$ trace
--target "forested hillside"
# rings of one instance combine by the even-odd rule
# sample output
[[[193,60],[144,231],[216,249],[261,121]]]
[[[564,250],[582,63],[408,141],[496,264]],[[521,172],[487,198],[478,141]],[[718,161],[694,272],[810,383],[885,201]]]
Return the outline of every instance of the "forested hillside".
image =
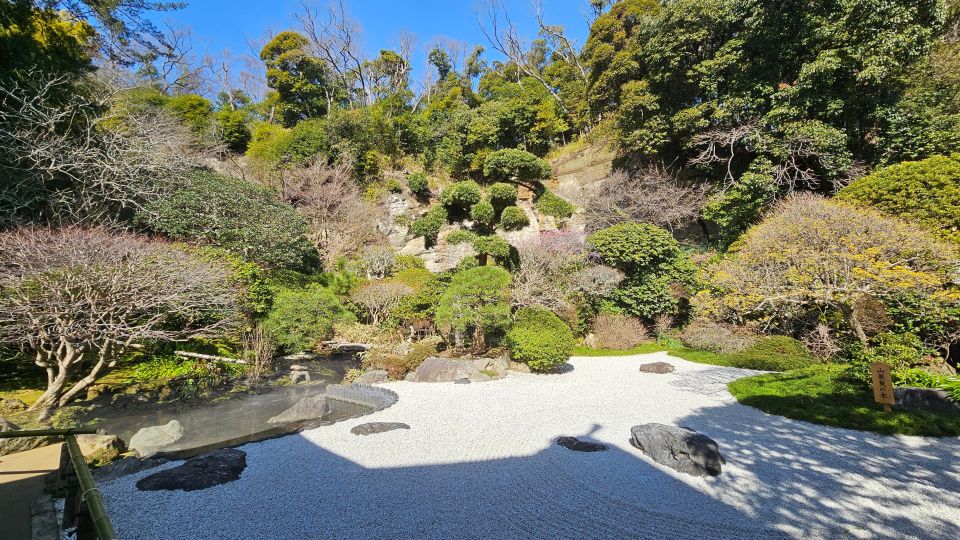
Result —
[[[647,340],[727,354],[760,349],[746,367],[781,370],[829,362],[850,363],[843,379],[865,390],[872,360],[892,363],[897,383],[958,389],[955,367],[960,330],[960,5],[956,0],[753,1],[749,0],[591,0],[589,39],[579,44],[532,5],[539,33],[523,36],[497,1],[478,11],[485,43],[436,40],[426,47],[405,33],[394,50],[367,51],[345,3],[305,4],[294,26],[269,35],[252,61],[191,54],[181,31],[149,23],[152,15],[177,6],[143,0],[121,2],[0,0],[0,337],[11,357],[38,364],[49,376],[35,407],[68,403],[116,365],[180,339],[269,365],[275,351],[298,352],[330,339],[385,344],[364,362],[398,379],[443,347],[479,355],[509,349],[513,360],[547,372],[566,361],[575,342],[608,349],[629,349]],[[395,345],[427,326],[440,335],[421,348]],[[416,56],[425,54],[429,73],[413,73]]]

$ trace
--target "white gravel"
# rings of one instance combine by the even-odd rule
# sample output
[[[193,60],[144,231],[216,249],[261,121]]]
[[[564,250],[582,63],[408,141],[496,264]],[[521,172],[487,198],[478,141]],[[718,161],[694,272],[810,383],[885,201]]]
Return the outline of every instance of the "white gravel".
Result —
[[[283,438],[245,445],[248,466],[239,481],[196,492],[140,492],[133,485],[149,471],[110,482],[102,487],[108,509],[121,538],[153,539],[218,538],[737,538],[960,538],[960,438],[888,437],[792,421],[737,404],[722,387],[723,382],[752,372],[697,364],[658,353],[628,357],[571,359],[573,371],[558,375],[511,375],[504,380],[467,385],[397,382],[384,385],[400,394],[400,402],[385,411]],[[702,479],[683,475],[654,463],[629,444],[630,427],[648,421],[691,427],[717,440],[727,462],[721,477]],[[350,434],[350,427],[369,421],[403,421],[413,428],[363,437]],[[608,452],[576,453],[554,443],[563,434],[608,444]],[[660,360],[672,362],[678,370],[669,375],[640,374],[638,364]]]

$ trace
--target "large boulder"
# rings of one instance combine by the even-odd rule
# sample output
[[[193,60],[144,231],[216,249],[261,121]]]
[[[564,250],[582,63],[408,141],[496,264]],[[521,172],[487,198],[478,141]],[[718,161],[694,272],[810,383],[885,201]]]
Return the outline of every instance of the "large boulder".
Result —
[[[318,396],[304,397],[291,407],[285,411],[267,420],[268,423],[275,424],[283,424],[321,419],[326,415],[330,413],[330,408],[325,396],[319,394]]]
[[[639,371],[644,373],[663,374],[671,373],[676,370],[672,364],[665,362],[651,362],[653,363],[640,364]]]
[[[472,361],[435,357],[428,357],[414,372],[414,377],[407,380],[412,380],[416,382],[451,382],[463,379],[478,379],[481,374]]]
[[[126,451],[126,446],[120,438],[115,435],[99,434],[83,434],[75,436],[81,451],[87,463],[97,466],[101,466],[111,462],[119,458],[121,454]]]
[[[946,412],[960,412],[960,403],[954,402],[946,391],[940,389],[909,387],[899,387],[894,389],[894,393],[896,405],[903,408],[925,411]]]
[[[237,449],[228,448],[191,458],[179,466],[161,471],[148,476],[138,481],[136,487],[142,491],[173,490],[191,491],[204,489],[239,479],[246,466],[245,452]]]
[[[717,443],[709,437],[690,429],[655,423],[650,423],[631,427],[631,444],[659,463],[681,472],[695,476],[718,476],[721,472],[721,468],[725,461],[719,451]]]
[[[359,376],[354,382],[356,383],[369,385],[387,382],[388,378],[388,372],[385,370],[370,370]]]
[[[183,429],[180,423],[176,420],[172,420],[166,424],[159,426],[154,426],[143,428],[133,435],[128,445],[131,450],[136,452],[139,457],[149,457],[159,452],[164,448],[176,442],[182,438],[183,434]]]

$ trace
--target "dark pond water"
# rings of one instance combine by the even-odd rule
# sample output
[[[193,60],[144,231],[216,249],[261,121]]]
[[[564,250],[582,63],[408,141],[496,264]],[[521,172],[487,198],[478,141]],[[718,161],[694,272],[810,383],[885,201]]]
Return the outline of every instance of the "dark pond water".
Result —
[[[164,448],[164,452],[183,457],[215,449],[268,438],[294,432],[306,427],[328,424],[368,413],[370,408],[341,401],[327,400],[332,412],[319,421],[286,425],[269,424],[266,420],[285,411],[302,398],[322,394],[328,384],[339,384],[348,368],[354,367],[354,363],[339,358],[297,362],[307,368],[311,374],[311,383],[292,386],[266,386],[257,393],[238,392],[210,400],[181,400],[163,403],[149,402],[130,402],[123,405],[99,405],[83,413],[79,420],[93,424],[109,433],[119,435],[126,443],[140,428],[165,424],[176,419],[183,427],[183,437],[175,443]]]

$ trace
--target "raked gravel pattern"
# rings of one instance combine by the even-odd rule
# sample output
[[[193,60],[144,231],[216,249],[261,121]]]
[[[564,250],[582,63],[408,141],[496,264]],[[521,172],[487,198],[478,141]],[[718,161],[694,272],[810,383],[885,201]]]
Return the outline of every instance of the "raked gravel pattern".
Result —
[[[134,483],[157,469],[103,484],[106,505],[121,539],[384,538],[606,538],[960,538],[960,438],[890,437],[814,425],[771,415],[737,404],[728,393],[713,390],[730,372],[657,353],[626,357],[571,358],[572,371],[557,375],[511,374],[504,380],[475,384],[395,382],[382,385],[398,393],[399,402],[385,411],[282,438],[244,445],[248,466],[238,481],[195,492],[139,492]],[[647,421],[691,427],[717,440],[727,462],[720,477],[692,478],[653,463],[629,444],[630,427]],[[407,422],[412,428],[362,437],[350,434],[351,427],[368,421]],[[554,443],[563,434],[608,445],[608,452],[574,453]],[[677,366],[675,374],[640,374],[640,363],[665,360]]]

